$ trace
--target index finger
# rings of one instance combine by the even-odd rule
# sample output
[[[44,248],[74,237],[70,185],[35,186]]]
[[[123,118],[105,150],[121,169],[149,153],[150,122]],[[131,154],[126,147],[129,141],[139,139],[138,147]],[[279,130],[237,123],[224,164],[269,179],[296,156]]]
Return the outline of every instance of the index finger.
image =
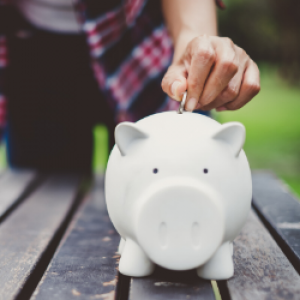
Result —
[[[188,53],[189,57],[186,59],[190,59],[190,67],[188,73],[187,83],[188,95],[187,99],[186,110],[190,111],[194,110],[203,92],[204,87],[206,80],[210,73],[212,67],[214,63],[216,55],[214,50],[208,37],[206,36],[196,37],[190,44],[190,49],[188,49]]]

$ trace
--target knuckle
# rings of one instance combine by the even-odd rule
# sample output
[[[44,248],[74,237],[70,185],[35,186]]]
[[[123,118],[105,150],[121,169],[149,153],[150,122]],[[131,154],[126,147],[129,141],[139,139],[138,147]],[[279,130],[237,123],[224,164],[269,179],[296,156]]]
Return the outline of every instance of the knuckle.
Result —
[[[249,57],[245,50],[239,47],[238,46],[240,54],[242,57],[247,57],[245,58],[249,59]]]
[[[195,52],[196,59],[200,60],[206,63],[210,63],[214,61],[215,59],[215,54],[212,48],[211,47],[203,46],[199,46],[196,53]]]
[[[261,88],[259,83],[249,82],[247,83],[245,83],[245,87],[249,94],[253,97],[259,93]]]
[[[228,37],[224,37],[223,40],[225,43],[231,47],[235,46],[234,45],[233,41]]]
[[[205,35],[204,35],[194,38],[194,45],[192,54],[196,60],[198,60],[209,63],[215,60],[216,55],[214,49],[213,49],[209,40],[209,37]]]
[[[238,96],[238,92],[237,89],[229,87],[227,87],[223,92],[222,94],[222,98],[225,100],[230,100],[234,99]]]
[[[234,74],[238,71],[238,65],[236,61],[232,59],[232,60],[227,58],[222,60],[221,59],[220,65],[222,69],[223,69],[225,73]]]
[[[250,58],[244,49],[242,49],[242,48],[235,45],[236,52],[238,55],[240,59],[240,60],[245,61],[249,61],[250,59]]]

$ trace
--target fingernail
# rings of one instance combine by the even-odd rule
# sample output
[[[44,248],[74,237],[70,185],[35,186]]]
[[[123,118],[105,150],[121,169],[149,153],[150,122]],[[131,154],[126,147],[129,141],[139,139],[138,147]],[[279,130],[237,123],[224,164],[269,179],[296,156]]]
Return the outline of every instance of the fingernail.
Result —
[[[197,102],[198,102],[196,98],[193,98],[189,99],[186,105],[186,109],[187,111],[191,111],[192,112],[195,108],[197,104]]]
[[[218,107],[220,108],[216,108],[216,112],[217,111],[219,112],[224,111],[228,109],[225,107]]]
[[[181,82],[179,81],[174,81],[171,87],[171,91],[173,96],[177,98],[176,91]]]

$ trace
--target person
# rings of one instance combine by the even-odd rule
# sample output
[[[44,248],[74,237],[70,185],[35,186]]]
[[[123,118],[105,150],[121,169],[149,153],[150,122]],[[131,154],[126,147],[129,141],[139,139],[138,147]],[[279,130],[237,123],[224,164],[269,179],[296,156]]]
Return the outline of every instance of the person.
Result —
[[[195,1],[191,0],[115,0],[107,1],[85,0],[0,0],[0,133],[6,140],[9,163],[14,168],[34,168],[42,171],[81,172],[92,172],[93,130],[95,124],[101,122],[107,125],[110,135],[110,147],[114,145],[113,132],[116,123],[123,121],[134,121],[154,113],[177,108],[184,91],[188,91],[186,107],[188,111],[200,110],[204,112],[213,109],[219,111],[240,109],[260,91],[258,67],[244,51],[229,39],[217,35],[216,5],[214,0]],[[222,8],[223,2],[217,0],[217,4]]]

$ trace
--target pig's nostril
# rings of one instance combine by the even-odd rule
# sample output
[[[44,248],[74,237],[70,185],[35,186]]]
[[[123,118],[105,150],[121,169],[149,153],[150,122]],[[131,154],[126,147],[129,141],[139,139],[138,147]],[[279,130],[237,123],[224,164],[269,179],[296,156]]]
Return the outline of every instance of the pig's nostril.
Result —
[[[168,232],[167,226],[165,222],[161,222],[159,226],[158,235],[160,244],[164,249],[167,245],[167,233],[168,235],[167,230]]]
[[[191,230],[191,237],[192,243],[195,247],[199,247],[200,243],[200,226],[198,222],[194,222],[192,225]]]

